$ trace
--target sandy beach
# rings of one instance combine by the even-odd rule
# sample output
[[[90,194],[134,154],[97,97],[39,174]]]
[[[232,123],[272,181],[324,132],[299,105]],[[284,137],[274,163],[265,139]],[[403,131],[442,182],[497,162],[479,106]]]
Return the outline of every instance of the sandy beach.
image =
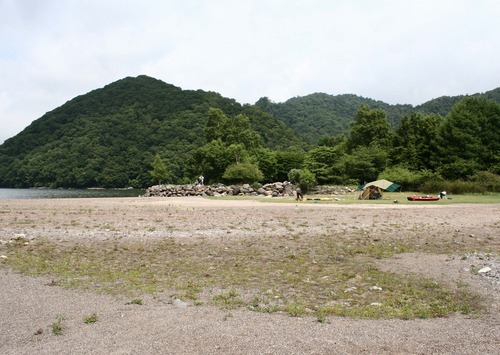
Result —
[[[194,306],[188,302],[175,303],[163,296],[142,295],[143,305],[129,305],[122,297],[54,285],[52,276],[34,277],[22,275],[9,268],[5,258],[0,260],[0,354],[308,354],[497,354],[500,347],[500,204],[473,205],[467,204],[441,205],[350,205],[264,202],[255,200],[221,200],[192,197],[188,198],[131,198],[8,200],[0,201],[0,255],[8,257],[8,242],[19,237],[30,243],[42,238],[63,245],[93,246],[97,243],[125,244],[140,241],[146,245],[166,239],[189,243],[194,240],[202,240],[207,245],[220,243],[237,248],[261,235],[271,238],[289,234],[314,235],[337,233],[363,235],[378,241],[408,238],[423,245],[430,242],[437,244],[457,243],[464,246],[467,254],[403,253],[378,261],[377,268],[393,272],[414,272],[451,285],[462,282],[486,299],[486,312],[476,315],[453,315],[441,318],[405,320],[397,319],[378,320],[329,317],[327,322],[318,322],[313,316],[294,317],[281,313],[268,314],[238,309],[229,311],[209,305]],[[64,316],[64,334],[56,337],[50,329],[59,315]],[[99,315],[99,320],[92,324],[84,324],[83,317],[94,313]],[[492,270],[486,274],[469,272],[472,266],[476,268],[488,267]]]

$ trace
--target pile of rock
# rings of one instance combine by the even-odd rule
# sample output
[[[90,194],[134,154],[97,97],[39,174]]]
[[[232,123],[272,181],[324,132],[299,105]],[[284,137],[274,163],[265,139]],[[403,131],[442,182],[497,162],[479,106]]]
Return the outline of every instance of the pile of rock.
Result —
[[[248,184],[227,186],[223,184],[203,185],[156,185],[148,188],[143,196],[146,197],[177,197],[200,196],[259,196],[259,195],[272,197],[285,196],[293,196],[294,188],[292,184],[288,182],[277,182],[275,183],[266,184],[256,189]]]
[[[156,185],[148,188],[143,196],[146,197],[178,197],[201,196],[258,196],[273,197],[294,196],[294,192],[296,188],[292,183],[285,181],[266,184],[256,188],[254,188],[248,184],[238,185],[231,185],[227,186],[223,184],[203,185]],[[320,186],[308,192],[308,194],[325,195],[344,195],[354,191],[348,187],[328,186]]]

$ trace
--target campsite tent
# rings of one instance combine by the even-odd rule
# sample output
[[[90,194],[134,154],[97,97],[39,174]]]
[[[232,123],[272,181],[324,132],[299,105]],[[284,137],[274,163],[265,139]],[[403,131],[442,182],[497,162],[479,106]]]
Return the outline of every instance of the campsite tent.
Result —
[[[401,186],[385,179],[375,181],[365,184],[362,188],[363,190],[358,199],[382,199],[382,192],[385,191],[393,192],[400,188]]]

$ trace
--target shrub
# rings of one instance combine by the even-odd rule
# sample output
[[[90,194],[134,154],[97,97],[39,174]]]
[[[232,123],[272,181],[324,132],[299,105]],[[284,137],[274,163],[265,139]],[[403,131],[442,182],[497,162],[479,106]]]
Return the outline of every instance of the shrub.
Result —
[[[479,186],[486,191],[491,192],[495,192],[500,191],[500,175],[495,174],[487,171],[481,171],[476,173],[472,176],[470,180]]]
[[[251,184],[263,180],[263,174],[260,170],[256,164],[248,163],[233,164],[227,167],[222,177],[226,182],[233,183],[247,183]]]
[[[300,175],[300,179],[299,184],[300,188],[306,192],[311,189],[315,187],[317,183],[316,180],[315,175],[307,169],[303,169]]]
[[[288,174],[288,180],[294,184],[299,184],[300,188],[305,192],[311,189],[317,185],[316,177],[312,172],[307,169],[291,169]]]
[[[399,166],[387,167],[383,172],[379,174],[378,179],[385,179],[396,183],[402,186],[407,190],[412,190],[416,188],[421,182],[421,176],[420,172],[413,172],[408,169],[404,167]]]
[[[295,184],[299,183],[300,179],[301,171],[303,170],[299,169],[292,169],[288,172],[287,177],[288,175],[288,179],[291,183]]]
[[[440,174],[427,170],[413,171],[401,166],[387,167],[383,172],[379,174],[378,179],[387,179],[403,186],[404,190],[438,191],[446,190],[443,185],[444,181]]]

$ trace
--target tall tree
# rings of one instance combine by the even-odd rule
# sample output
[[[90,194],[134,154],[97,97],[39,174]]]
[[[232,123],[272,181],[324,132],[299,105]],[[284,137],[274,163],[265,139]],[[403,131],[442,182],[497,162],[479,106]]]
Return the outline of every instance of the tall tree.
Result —
[[[223,174],[227,167],[235,161],[234,155],[232,153],[224,143],[219,139],[210,142],[201,147],[194,152],[190,164],[190,173],[191,175],[203,173],[207,182],[216,182],[221,181]]]
[[[440,170],[445,178],[466,178],[478,170],[488,170],[495,173],[500,173],[500,105],[481,97],[467,97],[455,105],[441,126],[439,137],[439,160],[441,164]]]
[[[162,159],[159,154],[156,154],[153,161],[152,166],[153,170],[149,171],[154,180],[158,182],[158,184],[161,184],[162,180],[163,180],[169,177],[169,172],[166,165]]]
[[[242,144],[246,149],[250,150],[255,149],[260,146],[260,137],[258,133],[252,129],[248,117],[242,114],[239,114],[234,117],[227,120],[226,125],[223,132],[224,136],[222,139],[229,145],[234,144]]]
[[[388,154],[386,150],[375,145],[367,147],[361,146],[355,149],[351,154],[344,157],[345,170],[348,178],[357,180],[361,183],[376,180],[379,174],[386,168],[388,160]]]
[[[254,153],[254,158],[256,161],[259,168],[262,172],[264,176],[263,177],[264,182],[272,182],[276,181],[277,169],[277,153],[267,148],[258,148]]]
[[[219,139],[224,140],[225,131],[227,126],[228,119],[221,109],[217,108],[210,108],[208,112],[208,116],[206,125],[205,129],[205,133],[206,141],[209,142]]]
[[[403,117],[395,132],[391,157],[392,164],[402,166],[412,170],[434,169],[434,159],[437,149],[437,141],[440,124],[442,123],[442,117],[437,115],[425,115],[414,111],[411,115]]]
[[[391,144],[389,140],[391,136],[390,128],[385,111],[378,109],[370,109],[367,105],[362,105],[357,112],[355,118],[350,127],[350,136],[348,140],[348,145],[349,151],[351,151],[358,147],[367,147],[375,144],[381,147],[387,147]]]
[[[328,146],[319,146],[311,150],[306,154],[306,158],[304,161],[304,167],[313,173],[320,184],[333,183],[338,183],[342,182],[345,172],[344,166],[342,163],[344,157],[346,153],[344,149],[342,149],[342,144],[334,147]]]

